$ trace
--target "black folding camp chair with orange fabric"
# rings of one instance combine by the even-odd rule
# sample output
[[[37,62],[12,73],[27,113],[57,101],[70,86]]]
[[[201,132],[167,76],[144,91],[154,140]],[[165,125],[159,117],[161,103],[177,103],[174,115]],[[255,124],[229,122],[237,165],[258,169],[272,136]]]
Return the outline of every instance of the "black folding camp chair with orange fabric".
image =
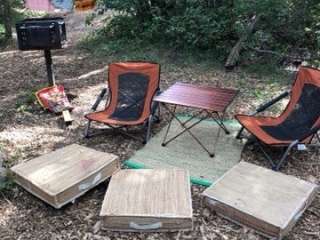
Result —
[[[93,111],[95,111],[106,93],[108,92],[108,98],[106,106],[104,110],[90,113],[84,116],[89,120],[85,132],[85,137],[89,137],[93,135],[90,131],[91,122],[94,121],[107,125],[112,129],[131,137],[140,140],[140,138],[124,130],[130,127],[142,125],[145,131],[145,135],[141,142],[146,143],[150,136],[151,125],[154,120],[159,118],[156,114],[156,109],[158,106],[152,102],[154,96],[159,91],[160,71],[160,65],[155,63],[147,62],[121,62],[117,63],[113,63],[109,65],[108,82],[108,89],[103,89],[92,108]]]
[[[278,170],[286,160],[288,155],[293,148],[296,147],[304,149],[307,144],[310,144],[314,137],[320,142],[319,132],[320,128],[320,70],[307,67],[300,67],[295,81],[292,87],[291,91],[286,92],[257,109],[255,113],[251,115],[236,115],[236,119],[241,123],[243,127],[239,132],[237,137],[239,138],[243,137],[242,132],[244,128],[254,136],[259,144],[260,148],[266,157],[271,163],[273,169]],[[258,113],[263,111],[288,95],[290,95],[290,99],[287,106],[283,112],[279,117],[272,117],[254,116]],[[265,145],[273,147],[283,147],[285,151],[281,158],[276,163],[265,150]]]

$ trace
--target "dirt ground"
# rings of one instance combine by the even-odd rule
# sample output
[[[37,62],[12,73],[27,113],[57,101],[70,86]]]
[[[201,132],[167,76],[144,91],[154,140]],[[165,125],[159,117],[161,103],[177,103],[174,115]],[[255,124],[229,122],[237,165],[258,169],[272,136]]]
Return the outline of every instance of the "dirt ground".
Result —
[[[90,27],[84,25],[85,14],[73,14],[66,17],[69,40],[66,49],[53,51],[53,59],[57,82],[62,84],[76,97],[72,99],[74,123],[70,127],[66,128],[61,121],[61,117],[49,113],[41,109],[33,100],[32,93],[46,84],[46,76],[43,53],[39,51],[21,52],[13,47],[0,51],[0,149],[3,153],[4,165],[8,167],[72,143],[78,143],[98,150],[118,154],[123,161],[128,158],[143,145],[120,135],[108,135],[87,139],[82,138],[85,122],[83,115],[89,111],[98,93],[105,84],[107,70],[106,65],[116,59],[108,58],[96,58],[88,52],[82,51],[75,47],[79,39],[99,25],[99,22]],[[55,240],[66,239],[70,240],[83,239],[107,240],[112,239],[148,240],[157,239],[218,239],[227,240],[236,239],[259,240],[264,238],[245,227],[240,227],[218,216],[201,204],[201,198],[200,193],[205,189],[197,186],[192,186],[192,193],[194,213],[194,230],[185,232],[144,234],[122,233],[114,233],[105,230],[101,224],[99,213],[107,185],[103,183],[80,198],[73,204],[69,204],[60,210],[56,210],[39,200],[18,186],[14,186],[11,190],[0,193],[0,240],[16,239]],[[268,84],[266,80],[241,72],[227,73],[220,69],[213,68],[204,68],[197,64],[190,66],[169,64],[162,64],[161,83],[161,88],[165,89],[176,81],[182,81],[199,84],[240,88],[240,95],[229,109],[228,118],[232,118],[235,113],[243,112],[247,113],[251,111],[264,100],[286,89],[287,83],[277,84]],[[289,163],[280,171],[316,183],[320,182],[320,149],[314,149],[310,151],[297,152],[289,157]],[[320,193],[303,215],[286,239],[291,240],[320,239]],[[247,146],[242,155],[242,159],[263,166],[268,166],[261,153],[253,146]],[[154,127],[155,133],[166,123],[162,122],[159,126]],[[257,94],[266,93],[257,100]]]

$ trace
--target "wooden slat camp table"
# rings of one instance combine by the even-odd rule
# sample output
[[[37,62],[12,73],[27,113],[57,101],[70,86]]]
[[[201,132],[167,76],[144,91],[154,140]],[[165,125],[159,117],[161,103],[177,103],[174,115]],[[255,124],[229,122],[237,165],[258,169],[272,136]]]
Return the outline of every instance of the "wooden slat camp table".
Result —
[[[82,146],[73,144],[50,153],[20,164],[11,168],[14,178],[17,183],[28,191],[54,207],[59,208],[83,194],[108,178],[120,169],[119,158],[115,155],[98,151]]]
[[[188,132],[195,141],[212,157],[214,156],[214,152],[210,151],[190,129],[194,127],[204,120],[211,119],[215,121],[227,135],[229,132],[223,122],[224,115],[227,108],[233,101],[238,92],[237,90],[233,89],[211,87],[197,86],[190,84],[182,83],[178,82],[162,93],[154,98],[154,101],[161,103],[164,108],[171,114],[171,118],[167,128],[167,130],[163,140],[162,146],[166,145],[178,137],[186,132]],[[198,114],[194,115],[184,122],[179,119],[176,114],[176,110],[177,106],[199,109]],[[183,130],[179,133],[167,140],[167,136],[173,119],[178,121]],[[191,121],[197,117],[200,117],[195,122],[191,123]],[[173,105],[173,109],[170,109],[169,105]]]
[[[239,224],[248,226],[267,236],[280,239],[287,234],[310,204],[314,198],[317,191],[317,185],[280,173],[245,162],[240,162],[210,187],[204,191],[205,201],[208,205],[219,214]]]
[[[102,207],[100,215],[104,221],[105,228],[116,231],[171,231],[192,229],[192,205],[190,184],[189,175],[187,171],[180,169],[143,169],[139,170],[122,170],[113,176],[109,184]]]

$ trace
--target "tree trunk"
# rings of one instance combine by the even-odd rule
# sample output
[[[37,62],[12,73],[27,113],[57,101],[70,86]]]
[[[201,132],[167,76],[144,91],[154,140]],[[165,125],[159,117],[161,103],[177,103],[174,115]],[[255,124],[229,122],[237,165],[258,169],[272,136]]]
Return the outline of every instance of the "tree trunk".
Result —
[[[12,19],[11,4],[10,0],[0,0],[2,1],[3,9],[3,16],[5,31],[5,40],[8,40],[12,38]]]
[[[232,70],[234,68],[238,61],[240,56],[240,53],[246,40],[247,40],[254,31],[255,30],[255,26],[259,18],[259,16],[254,16],[253,18],[252,16],[251,22],[248,24],[246,34],[243,35],[238,41],[232,49],[229,55],[225,64],[225,68],[228,70]]]

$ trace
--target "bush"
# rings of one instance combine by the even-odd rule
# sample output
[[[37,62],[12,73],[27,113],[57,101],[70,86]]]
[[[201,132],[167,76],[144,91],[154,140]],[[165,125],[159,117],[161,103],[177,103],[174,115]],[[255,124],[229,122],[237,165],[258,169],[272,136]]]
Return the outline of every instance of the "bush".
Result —
[[[110,22],[105,28],[104,36],[110,39],[125,42],[137,41],[146,44],[162,43],[174,49],[180,49],[217,50],[226,57],[232,47],[241,36],[248,34],[247,26],[253,16],[259,17],[253,33],[245,40],[246,47],[278,52],[285,55],[300,49],[307,49],[306,51],[316,55],[320,45],[320,4],[318,0],[290,0],[286,1],[272,0],[249,1],[245,0],[182,0],[178,1],[170,0],[101,0],[106,6],[113,9],[119,13]]]

